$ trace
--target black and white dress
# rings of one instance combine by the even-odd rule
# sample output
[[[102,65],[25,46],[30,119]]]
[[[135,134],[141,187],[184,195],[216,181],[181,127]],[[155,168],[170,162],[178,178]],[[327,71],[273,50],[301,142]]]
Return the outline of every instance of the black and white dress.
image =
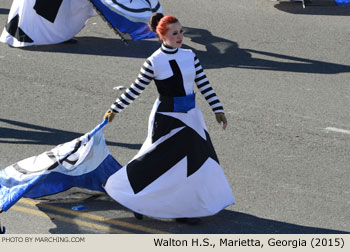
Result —
[[[119,97],[111,107],[115,112],[119,113],[141,94],[141,93],[153,79],[160,95],[155,102],[149,118],[148,135],[137,155],[128,163],[110,177],[106,183],[105,189],[109,195],[121,204],[135,212],[148,216],[161,218],[200,217],[214,215],[226,207],[234,203],[234,197],[219,162],[208,133],[200,108],[196,105],[186,112],[175,112],[171,97],[182,97],[194,94],[194,82],[215,113],[223,112],[223,108],[208,80],[193,50],[170,48],[163,45],[149,57],[142,66],[141,71],[134,83]]]

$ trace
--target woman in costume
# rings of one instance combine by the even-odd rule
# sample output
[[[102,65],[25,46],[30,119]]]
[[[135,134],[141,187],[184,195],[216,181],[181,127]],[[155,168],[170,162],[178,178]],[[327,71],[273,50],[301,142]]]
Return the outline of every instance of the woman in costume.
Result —
[[[162,43],[161,47],[146,59],[136,80],[112,105],[103,116],[111,122],[116,114],[120,112],[139,96],[152,80],[155,82],[159,95],[155,102],[149,118],[147,138],[136,156],[126,165],[109,177],[105,185],[106,192],[119,203],[132,210],[138,219],[142,219],[143,215],[159,218],[173,218],[177,221],[192,224],[198,223],[201,217],[214,215],[226,207],[234,203],[234,197],[218,160],[200,110],[195,101],[194,82],[206,100],[215,114],[217,120],[225,130],[227,122],[222,106],[206,76],[198,59],[192,50],[182,49],[183,33],[182,26],[174,16],[167,16],[157,13],[150,18],[149,26],[159,37]]]

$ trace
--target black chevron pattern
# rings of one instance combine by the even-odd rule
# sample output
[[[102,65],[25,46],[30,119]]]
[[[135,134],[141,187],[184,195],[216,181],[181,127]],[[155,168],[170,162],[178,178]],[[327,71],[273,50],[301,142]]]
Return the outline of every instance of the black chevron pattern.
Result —
[[[36,2],[33,8],[36,10],[37,14],[41,16],[51,22],[54,23],[60,7],[63,1],[64,0],[36,0]]]
[[[187,157],[187,177],[188,177],[195,173],[204,163],[209,157],[219,163],[218,159],[212,144],[209,134],[206,132],[206,140],[201,137],[198,133],[188,126],[183,126],[185,127],[173,136],[158,145],[155,149],[136,159],[129,163],[126,168],[129,181],[132,188],[135,194],[141,191],[146,187],[165,173],[185,157]],[[184,125],[181,121],[174,124],[176,125]],[[169,117],[160,114],[159,117]],[[172,118],[172,121],[178,119]]]
[[[19,22],[19,15],[17,14],[16,16],[11,19],[9,23],[5,26],[6,31],[11,35],[17,39],[18,41],[23,42],[31,43],[34,41],[18,26]]]

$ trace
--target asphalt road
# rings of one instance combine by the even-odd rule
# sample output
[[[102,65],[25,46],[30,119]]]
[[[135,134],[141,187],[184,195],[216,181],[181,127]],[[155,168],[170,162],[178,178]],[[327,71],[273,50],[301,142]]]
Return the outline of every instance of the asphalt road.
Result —
[[[236,199],[236,204],[227,208],[216,216],[205,218],[199,226],[186,226],[170,221],[147,218],[141,221],[134,219],[131,213],[104,194],[75,188],[57,195],[36,200],[24,199],[8,211],[0,215],[0,219],[10,233],[181,233],[341,233],[350,231],[350,113],[350,63],[349,48],[350,42],[349,7],[336,7],[332,1],[316,0],[304,9],[297,3],[262,0],[173,1],[162,0],[164,13],[177,16],[186,30],[185,47],[193,49],[201,61],[209,79],[224,106],[229,124],[225,132],[220,128],[204,98],[198,99],[212,140]],[[143,62],[159,45],[156,39],[132,42],[126,47],[100,17],[93,17],[77,36],[78,44],[65,44],[17,49],[0,43],[0,169],[20,160],[43,152],[86,133],[101,121],[103,114],[118,95],[112,88],[119,85],[129,85],[136,77]],[[148,114],[157,95],[153,84],[111,124],[106,127],[104,132],[111,153],[122,164],[131,159],[146,138]],[[5,25],[12,0],[0,0],[0,23]],[[82,204],[87,208],[81,211],[71,211],[72,207]]]

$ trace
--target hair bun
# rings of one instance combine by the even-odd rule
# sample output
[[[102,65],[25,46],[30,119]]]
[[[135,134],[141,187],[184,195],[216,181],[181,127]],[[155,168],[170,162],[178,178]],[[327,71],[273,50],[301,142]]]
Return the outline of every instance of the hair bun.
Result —
[[[148,24],[149,28],[154,32],[156,33],[156,29],[159,22],[164,16],[162,13],[154,13],[150,18]]]

